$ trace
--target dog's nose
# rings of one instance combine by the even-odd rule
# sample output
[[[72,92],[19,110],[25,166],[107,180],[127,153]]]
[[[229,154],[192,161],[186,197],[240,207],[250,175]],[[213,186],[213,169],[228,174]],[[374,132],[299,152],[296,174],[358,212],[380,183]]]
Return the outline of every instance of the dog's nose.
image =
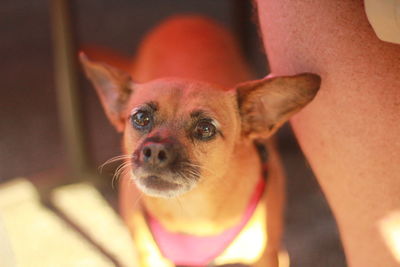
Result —
[[[174,153],[170,150],[172,149],[168,149],[167,145],[159,143],[151,143],[144,146],[141,152],[141,160],[143,164],[149,165],[153,167],[163,167],[167,166],[170,162],[172,162],[174,158]]]

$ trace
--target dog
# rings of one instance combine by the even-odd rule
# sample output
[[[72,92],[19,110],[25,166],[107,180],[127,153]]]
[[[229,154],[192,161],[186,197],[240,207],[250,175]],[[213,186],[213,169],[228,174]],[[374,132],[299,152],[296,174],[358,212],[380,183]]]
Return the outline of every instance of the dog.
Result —
[[[82,52],[80,59],[87,77],[94,85],[108,118],[118,131],[123,134],[122,145],[126,169],[120,180],[120,212],[132,232],[139,256],[139,266],[163,267],[172,266],[215,266],[235,264],[242,266],[285,266],[281,245],[284,198],[284,174],[275,143],[271,137],[279,127],[314,98],[320,86],[320,76],[309,73],[277,77],[270,76],[255,81],[232,35],[228,31],[211,20],[198,16],[187,16],[170,17],[145,37],[131,65],[125,64],[125,70],[113,67],[111,62],[104,63],[92,60]],[[262,161],[259,152],[264,146],[268,155],[267,163]]]

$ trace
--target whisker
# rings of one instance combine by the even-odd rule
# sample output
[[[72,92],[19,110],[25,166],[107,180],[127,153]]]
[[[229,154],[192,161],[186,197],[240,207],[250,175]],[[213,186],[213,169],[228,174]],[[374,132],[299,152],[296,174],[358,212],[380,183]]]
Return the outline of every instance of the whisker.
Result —
[[[188,180],[199,180],[200,176],[200,172],[196,170],[186,169],[183,170],[178,172],[183,179]]]
[[[206,171],[212,175],[216,176],[216,172],[212,170],[198,164],[186,161],[181,163],[183,168],[182,169],[179,173],[179,174],[182,178],[183,179],[187,181],[195,180],[199,180],[201,176],[202,171]],[[221,186],[228,187],[230,187],[229,183],[223,179],[219,179],[215,177],[217,179],[212,179],[211,183],[210,181],[210,186],[216,191],[220,190]]]
[[[132,155],[128,154],[122,154],[124,155],[119,155],[111,158],[106,161],[102,164],[100,165],[98,169],[99,169],[100,173],[102,173],[103,169],[105,166],[114,162],[120,161],[121,160],[132,159],[133,157]]]
[[[118,173],[118,177],[112,181],[112,185],[114,188],[114,183],[118,181],[118,178],[119,180],[121,176],[124,176],[131,171],[131,168],[128,168],[131,166],[123,166],[125,167],[121,168],[121,170],[119,174]]]
[[[120,176],[121,175],[123,171],[127,171],[124,169],[128,169],[126,168],[131,167],[131,163],[128,161],[129,162],[125,162],[121,164],[120,164],[114,173],[113,177],[112,178],[112,187],[114,190],[114,185],[115,181],[117,181]]]
[[[133,177],[129,177],[128,180],[128,184],[131,185],[135,185],[134,180],[134,178]]]
[[[175,198],[177,202],[180,207],[181,212],[183,215],[185,208],[184,210],[183,205],[179,196],[178,196]]]
[[[137,207],[136,206],[139,202],[143,196],[144,194],[144,193],[140,191],[139,195],[135,201],[133,207]]]
[[[190,162],[183,162],[183,165],[186,166],[190,167],[199,168],[201,170],[203,170],[209,172],[209,174],[214,175],[216,174],[215,171],[212,170],[203,166]]]

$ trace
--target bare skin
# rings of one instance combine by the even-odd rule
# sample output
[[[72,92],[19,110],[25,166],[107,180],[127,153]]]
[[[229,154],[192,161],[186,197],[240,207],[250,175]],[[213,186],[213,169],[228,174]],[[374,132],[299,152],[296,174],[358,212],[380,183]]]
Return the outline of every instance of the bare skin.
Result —
[[[257,0],[258,11],[261,30],[272,72],[276,75],[288,75],[294,73],[308,71],[320,74],[322,79],[321,90],[313,103],[291,121],[297,138],[319,181],[337,220],[349,266],[354,267],[399,266],[384,241],[378,227],[378,222],[400,208],[400,50],[400,46],[380,41],[376,36],[368,22],[361,1],[344,1],[314,0],[309,1],[271,0]]]

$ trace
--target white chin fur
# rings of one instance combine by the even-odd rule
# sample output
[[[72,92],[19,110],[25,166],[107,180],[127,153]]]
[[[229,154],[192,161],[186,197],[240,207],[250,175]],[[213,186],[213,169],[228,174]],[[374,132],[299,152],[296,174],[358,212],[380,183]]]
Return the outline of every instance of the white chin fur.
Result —
[[[178,197],[189,191],[195,187],[195,184],[187,184],[179,186],[179,188],[167,190],[160,190],[152,188],[150,188],[142,183],[141,179],[137,178],[132,175],[132,178],[136,185],[138,189],[144,193],[145,194],[149,196],[161,198],[169,198],[167,199]]]

